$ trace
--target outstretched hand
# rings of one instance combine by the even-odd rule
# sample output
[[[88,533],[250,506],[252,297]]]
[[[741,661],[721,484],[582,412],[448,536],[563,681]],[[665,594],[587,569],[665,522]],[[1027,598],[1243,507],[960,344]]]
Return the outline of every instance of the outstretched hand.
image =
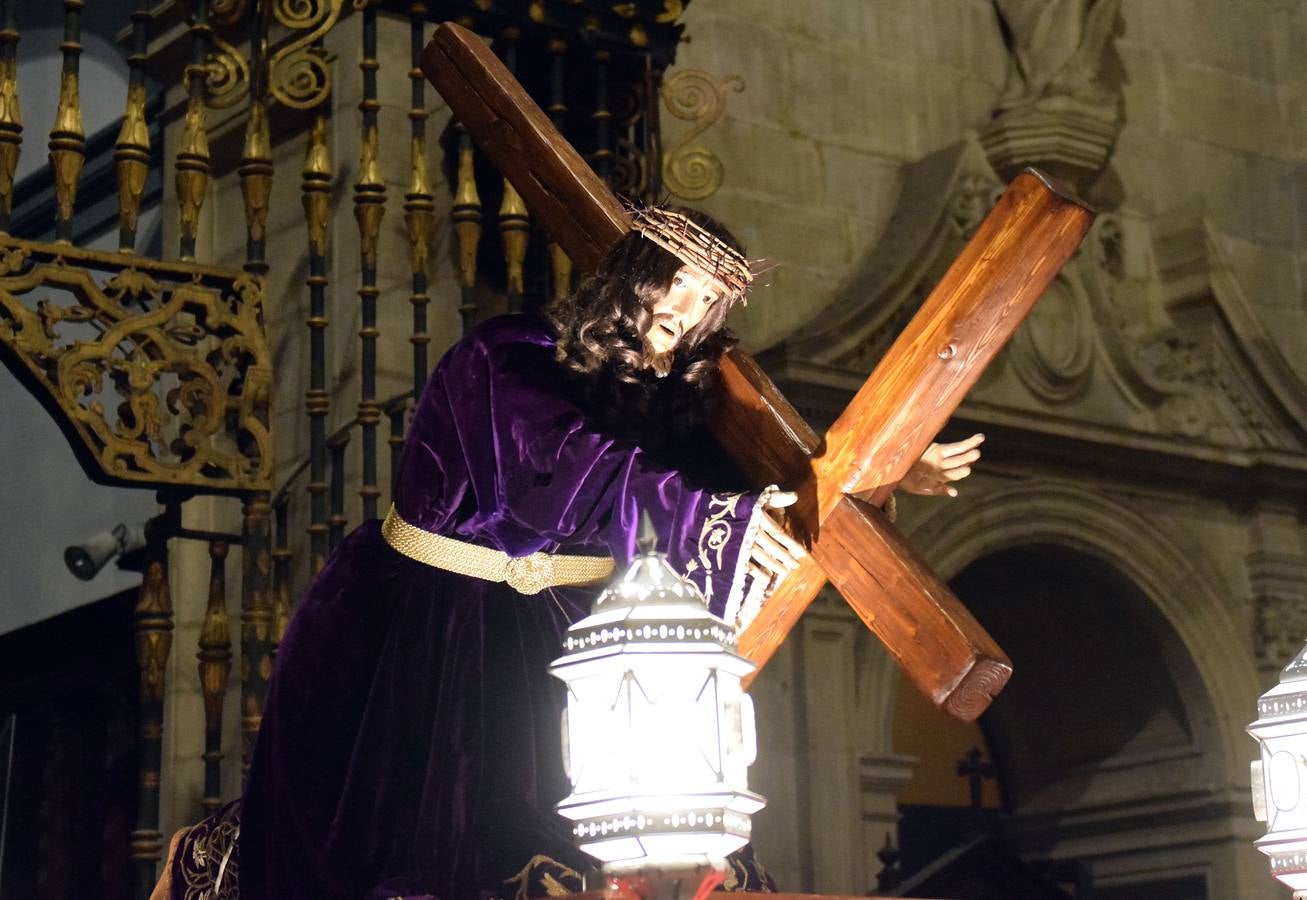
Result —
[[[983,434],[975,434],[963,441],[952,443],[932,443],[918,461],[914,463],[897,487],[907,492],[920,495],[957,497],[958,490],[952,485],[971,474],[971,467],[981,456],[980,445],[985,439]]]
[[[756,584],[766,587],[777,583],[797,567],[807,553],[800,543],[792,538],[775,515],[775,511],[792,505],[798,500],[795,492],[775,491],[765,497],[765,507],[754,543],[750,550],[749,571]],[[985,438],[983,434],[975,434],[963,441],[952,443],[932,443],[897,486],[906,492],[920,495],[957,497],[958,492],[954,484],[971,474],[971,466],[982,457],[980,447]]]
[[[789,535],[781,524],[774,516],[774,511],[793,505],[798,500],[794,492],[776,491],[766,497],[764,510],[750,554],[749,571],[756,579],[766,583],[778,582],[797,566],[806,553],[802,546]]]

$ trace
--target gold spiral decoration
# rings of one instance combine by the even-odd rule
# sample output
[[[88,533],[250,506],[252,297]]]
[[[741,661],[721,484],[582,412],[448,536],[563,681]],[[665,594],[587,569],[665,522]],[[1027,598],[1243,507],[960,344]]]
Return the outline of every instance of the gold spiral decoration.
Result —
[[[728,87],[738,93],[744,89],[744,79],[738,75],[729,75],[717,81],[704,71],[691,69],[676,73],[665,81],[661,91],[664,104],[670,115],[695,124],[680,141],[665,153],[662,163],[662,176],[665,185],[670,192],[686,200],[697,201],[713,195],[721,186],[725,173],[724,164],[711,150],[693,142],[725,113]]]
[[[242,52],[216,34],[211,34],[210,38],[214,46],[207,59],[208,72],[206,80],[207,104],[212,109],[224,109],[235,105],[246,97],[250,78],[249,64]]]
[[[316,107],[330,94],[332,82],[330,70],[320,54],[312,52],[313,43],[328,33],[340,17],[345,0],[273,0],[272,13],[280,25],[303,33],[277,51],[269,61],[269,93],[282,105],[296,109],[310,109]]]

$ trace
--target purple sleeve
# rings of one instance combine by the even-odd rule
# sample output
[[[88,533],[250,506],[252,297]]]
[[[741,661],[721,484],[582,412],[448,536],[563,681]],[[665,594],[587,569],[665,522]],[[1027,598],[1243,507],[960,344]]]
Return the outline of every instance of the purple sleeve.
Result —
[[[476,499],[476,516],[489,531],[501,537],[511,555],[524,555],[550,542],[559,545],[603,544],[621,564],[634,556],[640,512],[648,511],[671,563],[705,592],[715,613],[726,613],[729,599],[738,610],[744,572],[743,556],[756,528],[758,493],[714,493],[688,483],[679,473],[660,464],[638,446],[601,434],[565,394],[551,345],[468,341],[447,360],[441,377]]]

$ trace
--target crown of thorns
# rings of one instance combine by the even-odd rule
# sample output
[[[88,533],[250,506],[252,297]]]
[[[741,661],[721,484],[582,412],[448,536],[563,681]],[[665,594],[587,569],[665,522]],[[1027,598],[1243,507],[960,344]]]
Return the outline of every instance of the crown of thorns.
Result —
[[[751,260],[683,214],[660,207],[625,203],[632,222],[631,229],[674,255],[687,265],[703,272],[724,285],[732,299],[738,298],[745,303],[747,291],[755,276],[774,267],[774,263],[767,260]]]

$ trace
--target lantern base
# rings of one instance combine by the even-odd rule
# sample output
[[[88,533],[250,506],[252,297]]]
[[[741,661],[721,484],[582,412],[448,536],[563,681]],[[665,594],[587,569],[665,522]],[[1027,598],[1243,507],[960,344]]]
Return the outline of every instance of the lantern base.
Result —
[[[723,881],[728,868],[725,860],[705,860],[701,858],[653,865],[648,863],[626,867],[619,865],[606,865],[603,870],[605,888],[645,900],[691,900],[704,896]]]

